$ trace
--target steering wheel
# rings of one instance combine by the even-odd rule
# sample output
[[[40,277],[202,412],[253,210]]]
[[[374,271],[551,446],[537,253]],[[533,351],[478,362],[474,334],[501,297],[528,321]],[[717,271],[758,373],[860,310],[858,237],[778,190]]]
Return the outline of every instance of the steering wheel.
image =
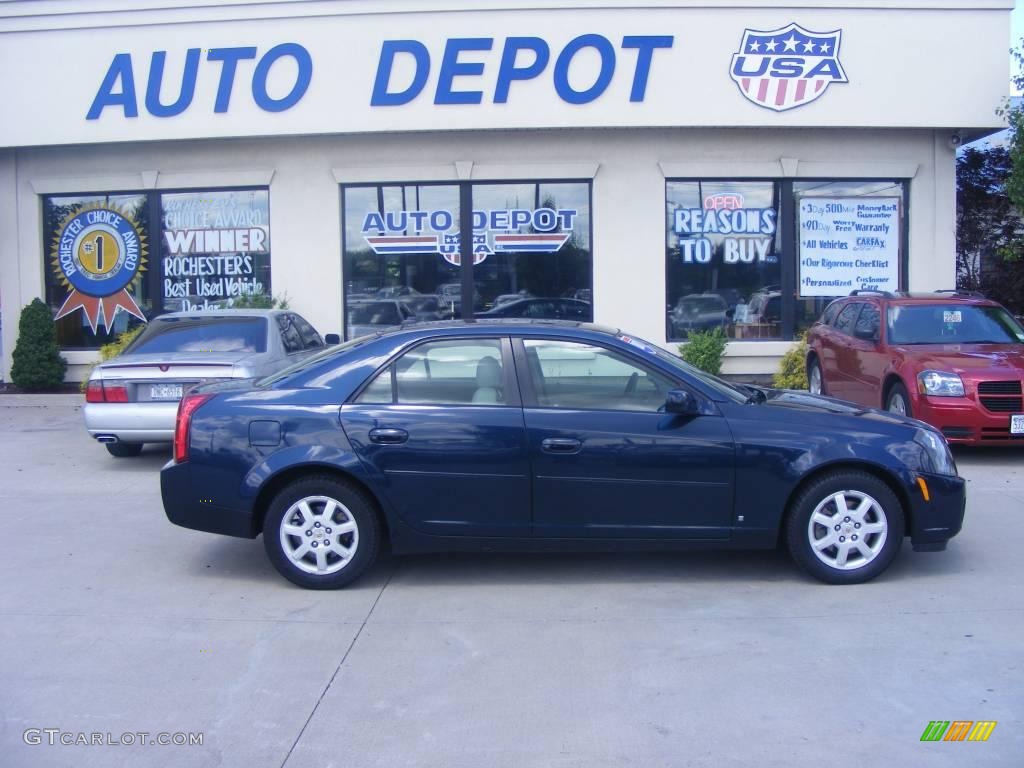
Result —
[[[629,378],[625,387],[624,396],[628,396],[634,394],[636,390],[639,378],[639,375],[635,370]]]

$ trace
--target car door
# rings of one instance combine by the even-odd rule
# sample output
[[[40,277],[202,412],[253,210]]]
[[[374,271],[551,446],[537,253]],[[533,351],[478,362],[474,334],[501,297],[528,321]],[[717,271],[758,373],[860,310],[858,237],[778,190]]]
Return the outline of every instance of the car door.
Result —
[[[848,397],[855,402],[873,407],[880,407],[882,398],[881,385],[887,362],[887,356],[880,344],[880,311],[877,302],[865,302],[854,323],[853,330],[849,343],[851,353],[850,386]]]
[[[388,365],[340,411],[341,423],[358,457],[376,478],[393,508],[407,524],[426,534],[450,536],[530,536],[530,482],[523,417],[508,338],[483,338],[435,339],[414,346]]]
[[[524,413],[533,486],[532,490],[534,535],[540,537],[655,538],[727,538],[730,534],[734,487],[734,444],[727,424],[710,402],[707,416],[681,416],[662,412],[667,392],[681,384],[626,352],[595,344],[554,338],[526,337],[512,341],[524,400]]]
[[[854,323],[861,310],[862,302],[850,302],[837,315],[832,332],[829,336],[828,351],[829,353],[823,361],[823,371],[828,393],[834,397],[848,399],[855,388],[851,381],[851,373],[855,366],[851,345]]]

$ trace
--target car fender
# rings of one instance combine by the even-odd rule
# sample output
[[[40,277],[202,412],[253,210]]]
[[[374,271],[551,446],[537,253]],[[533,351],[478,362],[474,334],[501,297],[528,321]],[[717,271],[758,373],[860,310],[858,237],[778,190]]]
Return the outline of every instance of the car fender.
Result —
[[[283,473],[305,468],[314,471],[318,468],[330,471],[340,471],[352,476],[365,485],[370,486],[364,467],[355,454],[340,447],[325,445],[304,444],[291,446],[276,451],[251,468],[244,477],[240,491],[240,496],[252,503],[266,487]]]

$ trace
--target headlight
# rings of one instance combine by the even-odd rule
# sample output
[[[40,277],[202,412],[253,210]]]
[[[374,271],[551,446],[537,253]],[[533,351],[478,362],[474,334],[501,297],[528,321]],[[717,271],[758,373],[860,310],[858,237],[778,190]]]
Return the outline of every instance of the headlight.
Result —
[[[965,393],[962,379],[957,374],[931,370],[925,370],[918,375],[918,384],[920,394],[935,396],[963,397]]]
[[[956,476],[957,472],[956,466],[947,442],[940,434],[934,431],[920,428],[915,435],[915,442],[923,448],[927,461],[931,466],[925,470],[941,475]]]

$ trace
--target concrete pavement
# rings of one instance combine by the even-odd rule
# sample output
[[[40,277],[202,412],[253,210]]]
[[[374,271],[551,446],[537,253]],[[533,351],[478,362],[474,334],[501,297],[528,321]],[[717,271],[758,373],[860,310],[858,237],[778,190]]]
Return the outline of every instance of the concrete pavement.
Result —
[[[960,451],[958,461],[970,484],[966,528],[945,553],[915,554],[907,546],[888,573],[871,584],[849,588],[823,586],[799,574],[784,555],[772,552],[666,555],[457,555],[385,558],[353,589],[324,593],[296,589],[272,571],[259,541],[234,540],[175,528],[163,517],[156,476],[169,451],[149,448],[139,459],[115,460],[86,436],[77,409],[64,403],[6,407],[0,398],[0,498],[7,549],[0,561],[0,760],[3,766],[425,766],[478,768],[504,766],[879,766],[1018,766],[1024,763],[1024,557],[1024,452]],[[203,733],[203,745],[97,745],[25,744],[25,730],[50,728],[67,734],[188,733]],[[929,720],[998,720],[987,743],[920,743]]]

